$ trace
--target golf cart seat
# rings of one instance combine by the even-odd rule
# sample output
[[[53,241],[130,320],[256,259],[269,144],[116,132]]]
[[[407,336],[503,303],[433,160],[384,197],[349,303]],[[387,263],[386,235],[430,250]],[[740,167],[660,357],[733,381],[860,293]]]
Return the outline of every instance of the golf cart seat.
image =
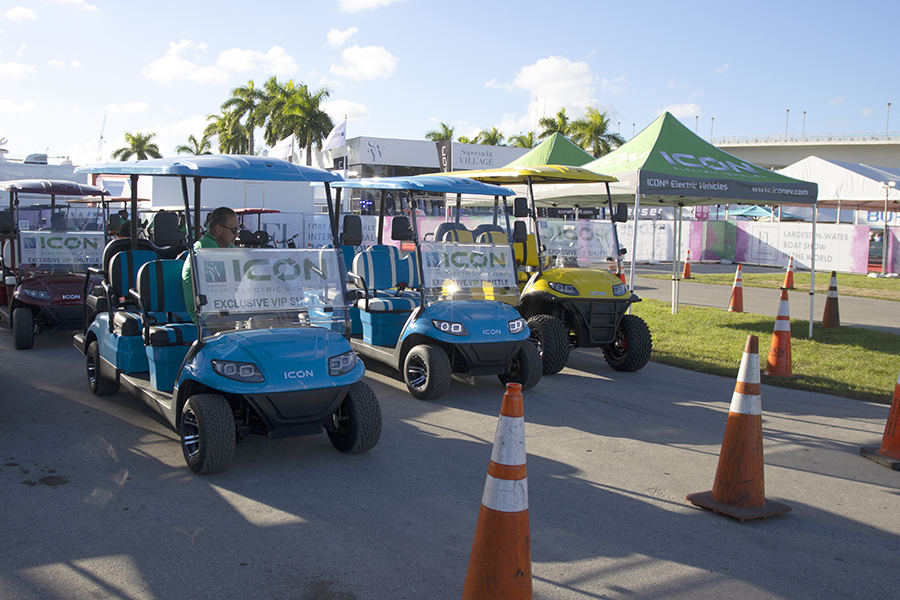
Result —
[[[179,214],[175,212],[162,211],[157,213],[153,220],[152,240],[155,245],[160,246],[167,246],[183,244],[185,239],[185,234],[178,229]]]
[[[503,231],[488,230],[476,235],[476,242],[480,244],[501,244],[505,245],[509,243],[507,235]]]
[[[497,225],[496,225],[486,223],[479,225],[472,232],[474,240],[478,241],[482,236],[484,234],[491,232],[503,234],[504,232],[503,228]]]
[[[539,256],[537,250],[536,236],[532,233],[526,233],[526,224],[522,221],[515,221],[514,226],[516,231],[515,238],[520,239],[524,239],[524,242],[519,242],[513,243],[513,247],[517,269],[517,278],[520,283],[527,282],[533,270],[539,266]]]
[[[475,240],[473,234],[463,224],[449,223],[441,223],[436,229],[434,238],[438,241],[449,242],[471,243]]]
[[[407,312],[419,305],[419,294],[404,293],[407,288],[418,287],[418,279],[416,265],[413,255],[401,258],[399,249],[393,246],[383,245],[375,245],[367,248],[353,258],[353,272],[356,276],[356,280],[364,296],[358,300],[357,305],[364,312]]]

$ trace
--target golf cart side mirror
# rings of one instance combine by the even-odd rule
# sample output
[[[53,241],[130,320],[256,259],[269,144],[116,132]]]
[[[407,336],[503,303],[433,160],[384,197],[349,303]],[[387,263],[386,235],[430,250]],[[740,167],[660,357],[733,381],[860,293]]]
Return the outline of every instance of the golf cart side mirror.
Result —
[[[619,203],[616,208],[615,221],[623,223],[627,221],[628,212],[626,203]]]
[[[391,239],[395,241],[412,241],[413,239],[412,231],[408,217],[404,216],[395,216],[391,222]]]
[[[527,199],[523,197],[515,197],[514,200],[514,205],[513,210],[515,218],[524,218],[528,216],[528,206]]]
[[[526,225],[524,221],[515,221],[513,224],[513,243],[525,243],[528,235]]]

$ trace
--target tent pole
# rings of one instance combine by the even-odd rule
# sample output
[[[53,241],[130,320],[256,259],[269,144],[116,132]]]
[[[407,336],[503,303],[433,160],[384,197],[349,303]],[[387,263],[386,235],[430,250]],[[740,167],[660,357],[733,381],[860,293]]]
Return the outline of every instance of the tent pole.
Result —
[[[810,295],[810,306],[809,329],[808,339],[812,339],[813,337],[814,294],[815,284],[815,269],[816,247],[816,234],[817,212],[818,205],[816,200],[813,207],[812,240],[811,276],[809,297]]]
[[[640,197],[640,182],[638,181],[635,198],[633,241],[632,248],[632,253],[630,269],[630,282],[629,287],[632,292],[635,288],[635,271],[637,248],[638,224],[639,219]],[[629,306],[629,313],[630,315],[631,306]]]
[[[680,255],[682,236],[681,226],[682,212],[682,207],[678,205],[676,216],[673,256],[672,294],[671,307],[671,314],[678,315],[678,306],[680,287],[680,277],[678,273],[678,266],[680,262]]]

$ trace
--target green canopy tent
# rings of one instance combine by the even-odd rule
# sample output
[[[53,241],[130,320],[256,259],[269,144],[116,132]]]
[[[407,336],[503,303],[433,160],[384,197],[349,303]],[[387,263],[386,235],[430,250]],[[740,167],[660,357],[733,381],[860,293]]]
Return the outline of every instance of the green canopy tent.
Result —
[[[546,140],[505,167],[528,166],[560,165],[569,166],[581,166],[594,160],[593,156],[561,134],[555,132]]]
[[[680,122],[667,111],[628,142],[612,152],[583,166],[588,169],[616,177],[619,181],[609,185],[613,198],[619,201],[634,202],[636,219],[642,202],[676,207],[733,202],[767,205],[777,204],[816,205],[817,185],[782,175],[757,166],[724,152],[701,138]],[[555,198],[577,198],[582,205],[604,200],[605,195],[596,184],[581,185],[556,184],[549,186],[535,186],[535,200],[551,201]],[[676,254],[673,266],[673,312],[677,312],[677,302],[679,277],[677,267],[680,260],[680,226],[676,234]],[[631,284],[633,288],[635,265],[631,263]],[[632,244],[637,245],[637,226]],[[815,218],[812,225],[815,240]],[[681,210],[676,212],[680,223]]]

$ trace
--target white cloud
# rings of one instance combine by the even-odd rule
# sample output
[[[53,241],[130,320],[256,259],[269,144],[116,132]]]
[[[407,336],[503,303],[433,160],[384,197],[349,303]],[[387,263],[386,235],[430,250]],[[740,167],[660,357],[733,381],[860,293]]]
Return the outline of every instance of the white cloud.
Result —
[[[14,22],[20,22],[28,20],[36,20],[37,16],[33,10],[19,6],[17,6],[3,13],[3,16],[8,20]]]
[[[267,52],[234,48],[221,52],[218,56],[213,66],[201,66],[183,56],[193,49],[198,58],[207,52],[207,44],[198,44],[188,40],[182,40],[177,43],[171,42],[165,56],[147,65],[143,70],[144,76],[164,84],[168,84],[178,81],[192,81],[202,83],[226,83],[231,73],[255,71],[261,68],[267,73],[278,75],[290,75],[298,70],[297,62],[280,46],[274,46]]]
[[[339,47],[349,40],[352,36],[356,34],[358,30],[355,26],[351,28],[343,31],[334,28],[330,29],[327,35],[327,42],[330,47]]]
[[[347,77],[354,80],[387,78],[395,72],[396,68],[397,58],[383,47],[377,46],[362,47],[355,45],[342,51],[342,64],[333,64],[330,69],[333,74]]]
[[[62,61],[54,59],[53,59],[48,62],[49,66],[59,68],[64,68],[66,64]]]
[[[614,95],[622,92],[626,90],[625,83],[626,80],[624,74],[612,80],[602,79],[600,89],[612,95]]]
[[[17,105],[13,100],[5,99],[0,99],[0,113],[17,113],[15,114],[25,113],[33,111],[37,108],[37,104],[33,101],[29,100]]]
[[[23,43],[19,48],[16,53],[17,58],[21,57],[24,53],[26,47],[27,46]]]
[[[868,117],[872,116],[873,112],[873,110],[869,108],[862,108],[861,111],[861,115],[864,117]]]
[[[7,63],[0,63],[0,77],[9,77],[18,78],[30,73],[35,73],[36,71],[31,67],[24,64],[13,62]]]
[[[148,104],[144,102],[131,102],[121,106],[116,104],[107,105],[106,110],[107,112],[113,114],[133,114],[143,112],[148,109]]]
[[[75,68],[81,68],[81,63],[75,60],[72,60],[70,63],[70,67]]]
[[[835,106],[838,107],[842,106],[843,102],[843,98],[841,95],[840,97],[836,97],[830,100],[829,101],[829,105]]]
[[[670,112],[677,118],[681,120],[702,116],[702,111],[699,105],[692,103],[685,103],[683,104],[670,105],[657,112],[657,115],[661,115],[665,112]]]
[[[372,9],[390,5],[401,0],[339,0],[340,9],[344,12],[354,13],[364,10]]]
[[[337,99],[329,102],[323,103],[322,107],[329,115],[335,123],[343,121],[345,114],[349,121],[361,121],[370,119],[370,110],[361,104],[347,100]]]
[[[536,129],[538,120],[542,117],[555,115],[560,109],[565,108],[570,119],[580,118],[584,109],[598,102],[593,96],[595,78],[585,61],[573,62],[561,56],[551,56],[519,69],[511,87],[526,91],[532,99],[527,114],[518,119],[509,116],[505,117],[500,127],[502,131],[514,133]]]
[[[217,66],[201,67],[181,56],[189,50],[195,50],[205,54],[207,48],[206,44],[196,44],[189,40],[182,40],[178,42],[170,42],[169,49],[164,57],[154,61],[142,69],[143,75],[160,83],[167,84],[182,80],[204,83],[226,83],[228,79],[228,71]]]
[[[714,74],[722,75],[729,71],[730,71],[730,65],[726,64],[723,65],[723,66],[713,69]]]

